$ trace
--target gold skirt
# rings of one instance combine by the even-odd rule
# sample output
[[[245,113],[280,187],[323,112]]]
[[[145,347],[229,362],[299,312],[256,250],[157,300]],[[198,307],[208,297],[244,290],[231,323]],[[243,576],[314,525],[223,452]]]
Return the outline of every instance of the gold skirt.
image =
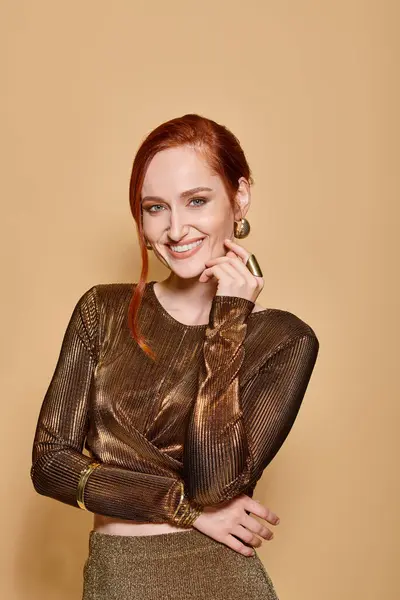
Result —
[[[278,600],[277,594],[270,578],[257,554],[253,558],[242,555],[193,528],[183,531],[145,536],[127,536],[106,534],[93,530],[89,533],[89,554],[83,568],[83,600],[243,600]]]

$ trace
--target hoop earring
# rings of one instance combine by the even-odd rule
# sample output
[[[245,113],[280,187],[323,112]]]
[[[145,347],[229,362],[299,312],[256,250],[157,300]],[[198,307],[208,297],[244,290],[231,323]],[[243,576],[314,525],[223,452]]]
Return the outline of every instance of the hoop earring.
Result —
[[[239,239],[244,238],[249,235],[250,229],[250,225],[248,220],[244,218],[243,218],[238,222],[234,221],[234,237],[238,238]]]

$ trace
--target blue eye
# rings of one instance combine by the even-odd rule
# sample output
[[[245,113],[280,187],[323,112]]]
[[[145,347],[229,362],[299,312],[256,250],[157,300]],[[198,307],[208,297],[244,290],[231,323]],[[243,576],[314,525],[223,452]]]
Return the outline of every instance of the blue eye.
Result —
[[[208,201],[204,198],[201,197],[191,198],[190,202],[196,201],[200,201],[201,203],[202,204],[197,204],[194,206],[201,206],[207,202]],[[162,207],[162,205],[158,204],[159,205],[154,205],[144,210],[147,210],[147,212],[152,213],[161,212],[158,210],[151,210],[157,207]]]
[[[191,202],[195,200],[199,200],[204,204],[206,203],[206,199],[205,198],[197,197],[192,199],[191,198]],[[201,206],[202,204],[201,205],[197,205],[197,206]]]

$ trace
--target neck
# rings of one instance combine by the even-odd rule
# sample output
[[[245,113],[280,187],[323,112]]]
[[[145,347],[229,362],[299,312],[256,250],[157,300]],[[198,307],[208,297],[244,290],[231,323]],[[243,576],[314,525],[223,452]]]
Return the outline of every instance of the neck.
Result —
[[[217,282],[214,278],[206,282],[198,282],[198,276],[193,278],[185,279],[179,277],[172,273],[166,279],[158,283],[157,287],[159,292],[158,296],[168,310],[187,315],[192,317],[194,321],[207,322],[209,315],[212,302],[217,290]]]

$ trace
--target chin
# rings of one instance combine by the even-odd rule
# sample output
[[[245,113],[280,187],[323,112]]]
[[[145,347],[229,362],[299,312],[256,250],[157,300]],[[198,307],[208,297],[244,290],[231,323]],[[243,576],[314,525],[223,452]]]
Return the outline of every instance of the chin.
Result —
[[[169,265],[170,272],[181,279],[189,280],[193,279],[194,280],[198,280],[205,269],[206,268],[204,264],[200,264],[197,268],[193,266],[192,268],[182,266],[182,268],[176,268],[176,266]]]
[[[176,276],[182,279],[188,280],[193,279],[199,279],[199,278],[204,270],[205,269],[199,269],[195,271],[193,270],[186,270],[178,271],[170,267],[171,272]]]

